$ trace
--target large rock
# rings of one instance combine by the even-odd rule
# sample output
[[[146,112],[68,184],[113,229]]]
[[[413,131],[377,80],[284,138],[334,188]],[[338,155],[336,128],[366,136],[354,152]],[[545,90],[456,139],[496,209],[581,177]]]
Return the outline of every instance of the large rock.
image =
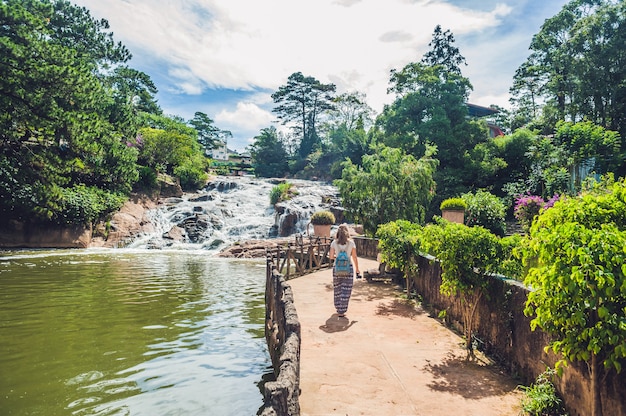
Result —
[[[108,228],[100,223],[94,233],[94,237],[91,242],[90,247],[119,247],[127,244],[141,234],[146,234],[154,232],[154,227],[146,215],[147,210],[156,208],[157,204],[154,200],[144,195],[140,195],[134,194],[111,219]]]
[[[47,226],[44,228],[40,226],[16,221],[12,221],[4,227],[0,233],[0,248],[84,248],[89,246],[92,232],[91,227],[83,226],[70,226],[66,227],[56,226]]]
[[[282,239],[258,240],[249,240],[235,244],[221,251],[218,256],[221,257],[250,258],[262,258],[266,256],[266,249],[273,249],[280,245],[284,245],[289,242],[293,242],[293,238],[284,238]]]
[[[183,193],[179,180],[175,180],[169,176],[163,175],[159,175],[158,180],[159,185],[160,189],[160,197],[166,198],[173,197],[182,197]]]

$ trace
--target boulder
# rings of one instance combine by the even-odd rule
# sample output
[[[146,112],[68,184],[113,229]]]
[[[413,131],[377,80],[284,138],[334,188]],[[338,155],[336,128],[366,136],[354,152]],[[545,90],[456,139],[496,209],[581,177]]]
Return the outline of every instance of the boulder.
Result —
[[[271,249],[275,248],[279,245],[284,245],[289,242],[293,242],[293,237],[289,238],[282,238],[266,240],[250,240],[238,243],[224,249],[217,255],[220,257],[251,258],[262,258],[266,256],[266,249]]]
[[[91,227],[85,226],[46,226],[45,228],[38,225],[15,221],[11,221],[0,233],[0,248],[85,248],[89,246],[92,232]]]
[[[108,227],[103,224],[99,224],[89,246],[92,247],[119,247],[125,245],[141,234],[148,234],[154,232],[154,227],[146,215],[146,210],[156,208],[156,202],[144,195],[134,194],[131,197],[111,219]]]

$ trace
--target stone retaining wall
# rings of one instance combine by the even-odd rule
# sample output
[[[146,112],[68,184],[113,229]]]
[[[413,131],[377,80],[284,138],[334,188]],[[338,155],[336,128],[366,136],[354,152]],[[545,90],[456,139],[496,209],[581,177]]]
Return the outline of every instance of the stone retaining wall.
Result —
[[[370,259],[377,259],[378,251],[378,240],[373,238],[364,237],[356,236],[352,237],[355,242],[358,256]]]
[[[549,367],[553,367],[557,357],[543,350],[550,340],[548,335],[539,330],[530,331],[530,318],[523,313],[529,290],[518,281],[492,276],[487,295],[478,305],[475,318],[475,332],[479,349],[498,361],[511,375],[518,376],[527,386]],[[265,383],[265,406],[261,415],[299,415],[300,339],[300,327],[290,287],[268,260],[266,292],[266,337],[277,381]],[[460,299],[440,294],[441,270],[438,262],[431,258],[419,257],[419,274],[414,280],[416,289],[422,298],[422,303],[436,314],[446,310],[446,321],[453,326],[459,326],[462,321]],[[570,364],[564,371],[563,376],[554,382],[562,397],[570,416],[584,416],[590,414],[591,395],[588,372],[585,364]],[[613,416],[626,416],[626,370],[619,374],[612,371],[603,381],[602,396],[603,414]],[[377,258],[377,240],[359,237],[355,237],[359,256]]]
[[[557,358],[552,354],[548,354],[543,350],[551,338],[540,330],[530,331],[530,318],[523,313],[529,290],[518,281],[492,277],[488,290],[488,296],[483,298],[476,311],[475,325],[478,347],[505,367],[510,374],[519,376],[527,385],[533,382],[548,366],[553,367]],[[423,304],[436,312],[446,310],[446,320],[452,324],[462,321],[460,300],[440,294],[441,278],[441,270],[438,262],[422,256],[419,261],[419,274],[414,280],[418,292],[422,297]],[[555,381],[555,385],[563,398],[570,416],[583,416],[591,414],[590,406],[592,402],[587,366],[583,364],[570,364],[565,370],[563,376]],[[619,374],[612,371],[603,382],[602,400],[604,415],[619,416],[626,416],[626,370]]]
[[[292,415],[296,416],[300,414],[299,400],[301,329],[294,303],[292,290],[282,275],[278,273],[272,261],[268,259],[266,269],[266,282],[265,303],[266,307],[265,324],[265,334],[269,352],[277,381],[266,382],[264,388],[264,406],[260,415],[265,416],[275,415],[280,416]]]

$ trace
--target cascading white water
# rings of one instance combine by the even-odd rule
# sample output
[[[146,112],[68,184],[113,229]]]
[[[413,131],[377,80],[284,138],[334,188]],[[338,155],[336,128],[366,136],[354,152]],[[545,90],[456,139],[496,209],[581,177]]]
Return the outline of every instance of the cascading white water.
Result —
[[[270,193],[277,181],[247,177],[217,177],[203,190],[197,193],[186,194],[181,198],[168,198],[159,207],[148,214],[156,230],[153,234],[142,236],[129,246],[133,248],[172,248],[218,250],[239,241],[270,238],[307,232],[306,227],[313,212],[323,209],[327,209],[338,200],[336,187],[326,183],[302,180],[289,180],[295,187],[297,194],[289,200],[282,203],[277,211],[270,203]]]

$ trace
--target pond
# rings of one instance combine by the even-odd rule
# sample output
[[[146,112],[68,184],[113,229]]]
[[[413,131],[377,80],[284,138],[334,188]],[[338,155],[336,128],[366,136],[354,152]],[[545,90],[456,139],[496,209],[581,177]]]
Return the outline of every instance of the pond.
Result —
[[[265,261],[221,259],[201,251],[121,250],[81,250],[17,251],[0,252],[0,414],[8,415],[255,415],[263,403],[262,390],[263,380],[270,377],[271,365],[264,336],[264,301]]]

